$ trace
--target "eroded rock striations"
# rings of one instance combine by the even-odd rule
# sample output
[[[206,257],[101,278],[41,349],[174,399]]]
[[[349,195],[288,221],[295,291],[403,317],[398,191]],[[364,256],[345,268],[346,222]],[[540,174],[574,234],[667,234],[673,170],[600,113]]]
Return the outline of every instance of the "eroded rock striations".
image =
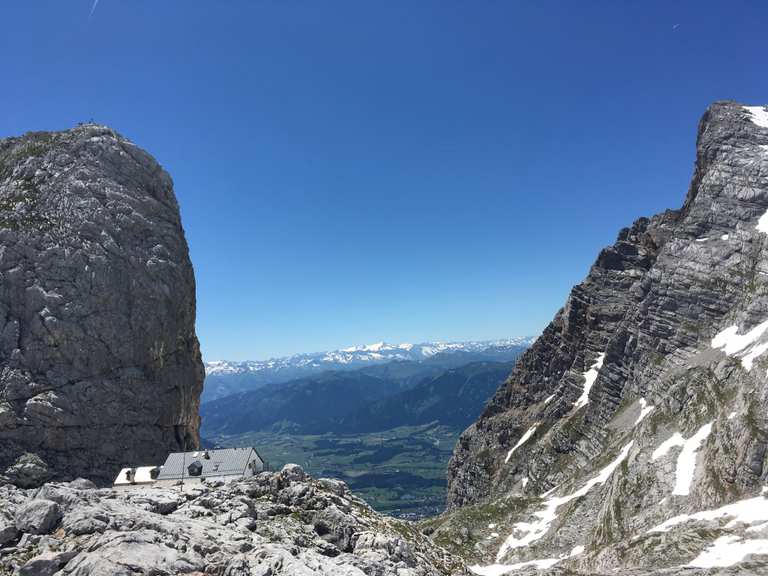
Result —
[[[708,568],[736,573],[768,573],[768,377],[768,174],[768,109],[718,101],[707,110],[699,125],[695,171],[683,208],[640,220],[620,232],[617,243],[601,252],[585,280],[573,289],[564,307],[520,361],[481,416],[459,439],[449,469],[449,514],[426,526],[435,539],[475,560],[482,575],[535,569],[649,573],[656,571],[695,573]]]
[[[42,480],[83,476],[110,481],[122,466],[161,463],[169,450],[198,445],[198,407],[204,374],[195,331],[195,284],[171,179],[151,156],[105,126],[85,125],[66,131],[37,133],[0,140],[0,472],[21,486],[39,485]]]
[[[180,487],[129,488],[119,491],[96,488],[86,482],[50,483],[38,490],[23,490],[9,486],[0,486],[0,574],[78,576],[126,576],[130,574],[173,575],[178,574],[234,576],[460,576],[469,574],[462,561],[441,549],[407,523],[378,515],[340,481],[328,479],[312,480],[298,466],[289,465],[279,472],[265,472],[255,477],[223,485],[205,483]]]

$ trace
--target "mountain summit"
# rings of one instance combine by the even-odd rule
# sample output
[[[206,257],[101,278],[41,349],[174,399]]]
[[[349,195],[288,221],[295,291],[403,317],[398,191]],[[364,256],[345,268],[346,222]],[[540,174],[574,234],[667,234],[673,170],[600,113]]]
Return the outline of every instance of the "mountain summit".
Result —
[[[695,172],[683,208],[640,220],[620,232],[616,243],[599,254],[586,279],[573,289],[566,303],[497,392],[478,421],[466,430],[457,444],[449,471],[449,504],[453,511],[436,528],[435,538],[455,548],[455,528],[462,527],[461,547],[476,561],[478,574],[500,574],[533,567],[616,573],[702,573],[693,569],[738,567],[744,574],[768,573],[768,271],[768,109],[718,101],[707,110],[699,124]]]
[[[195,283],[171,178],[151,156],[109,128],[89,123],[63,132],[39,132],[0,141],[0,417],[0,471],[22,484],[39,482],[49,476],[63,479],[84,476],[109,482],[123,466],[164,460],[167,451],[198,445],[199,399],[203,381],[203,369],[195,329]]]

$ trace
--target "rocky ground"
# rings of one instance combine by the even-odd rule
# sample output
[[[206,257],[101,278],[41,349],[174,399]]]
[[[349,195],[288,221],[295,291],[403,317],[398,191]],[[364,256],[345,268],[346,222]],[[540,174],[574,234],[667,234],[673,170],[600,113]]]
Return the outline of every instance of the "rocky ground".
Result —
[[[279,472],[265,472],[253,478],[226,484],[212,483],[162,488],[99,489],[86,479],[66,483],[49,483],[38,489],[21,489],[9,484],[0,486],[0,575],[41,576],[126,576],[140,574],[159,576],[177,574],[231,576],[325,575],[344,576],[459,576],[468,574],[462,561],[437,546],[407,523],[378,515],[340,481],[328,479],[312,480],[297,465],[288,465]]]

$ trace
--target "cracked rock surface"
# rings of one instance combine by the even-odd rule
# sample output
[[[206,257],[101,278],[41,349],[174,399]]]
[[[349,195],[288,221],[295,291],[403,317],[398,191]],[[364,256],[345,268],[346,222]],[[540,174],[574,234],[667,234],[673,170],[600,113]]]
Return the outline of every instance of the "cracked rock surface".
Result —
[[[328,479],[312,480],[297,466],[290,466],[279,472],[265,472],[255,477],[226,484],[188,484],[184,487],[100,489],[83,482],[45,484],[42,488],[23,490],[10,485],[0,486],[0,536],[8,524],[15,533],[0,543],[0,574],[55,574],[59,576],[123,576],[142,574],[160,576],[180,574],[230,576],[439,576],[469,575],[461,561],[440,548],[406,522],[381,516],[349,491],[344,482]],[[55,516],[42,514],[55,506]]]
[[[85,124],[64,132],[41,132],[0,140],[0,474],[21,486],[38,485],[48,479],[72,479],[82,475],[102,482],[111,481],[122,466],[161,463],[169,451],[198,445],[199,399],[204,375],[195,330],[195,283],[171,179],[151,156],[107,127]]]

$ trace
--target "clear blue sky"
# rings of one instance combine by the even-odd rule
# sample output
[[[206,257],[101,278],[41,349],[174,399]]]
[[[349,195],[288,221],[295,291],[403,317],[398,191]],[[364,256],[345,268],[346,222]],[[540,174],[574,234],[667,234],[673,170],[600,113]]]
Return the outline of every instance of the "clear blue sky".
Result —
[[[570,288],[583,277],[600,249],[635,218],[682,204],[692,170],[696,124],[707,104],[718,99],[768,103],[768,5],[764,2],[604,2],[326,1],[150,1],[100,0],[90,19],[92,0],[26,0],[1,4],[0,137],[30,130],[62,129],[90,119],[110,125],[155,155],[174,178],[198,284],[198,332],[206,359],[252,359],[370,342],[481,339],[538,333],[563,303]]]

